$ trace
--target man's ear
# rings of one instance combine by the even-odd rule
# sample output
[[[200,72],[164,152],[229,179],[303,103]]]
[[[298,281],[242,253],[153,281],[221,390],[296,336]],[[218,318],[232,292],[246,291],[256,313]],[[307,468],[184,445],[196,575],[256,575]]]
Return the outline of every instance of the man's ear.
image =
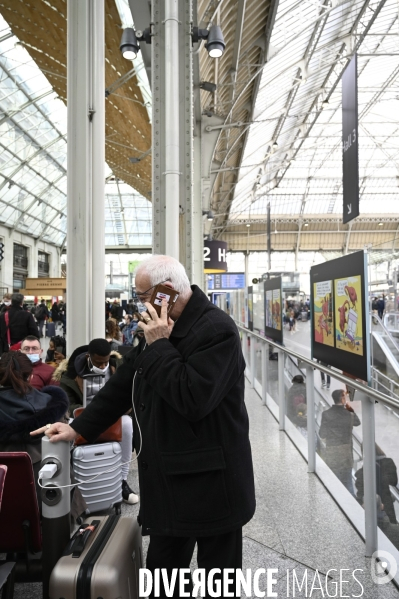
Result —
[[[174,289],[173,284],[169,281],[167,281],[163,283],[163,285],[172,289]]]

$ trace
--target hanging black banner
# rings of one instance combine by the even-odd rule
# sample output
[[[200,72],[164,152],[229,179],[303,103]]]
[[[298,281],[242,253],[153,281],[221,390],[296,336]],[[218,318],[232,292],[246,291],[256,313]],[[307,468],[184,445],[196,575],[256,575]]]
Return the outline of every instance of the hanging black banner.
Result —
[[[342,120],[343,142],[343,223],[345,224],[359,216],[359,170],[358,147],[358,100],[357,77],[357,56],[356,53],[343,73],[342,82]]]

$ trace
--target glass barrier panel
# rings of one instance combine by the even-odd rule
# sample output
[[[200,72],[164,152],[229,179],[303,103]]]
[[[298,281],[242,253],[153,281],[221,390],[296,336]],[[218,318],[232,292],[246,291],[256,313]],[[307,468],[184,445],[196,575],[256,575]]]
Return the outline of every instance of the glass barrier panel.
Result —
[[[380,402],[375,405],[375,428],[376,450],[377,524],[379,528],[393,544],[399,550],[399,493],[398,482],[399,448],[397,441],[399,433],[399,410],[388,407]],[[357,484],[359,496],[363,493],[363,477],[361,468],[357,473]]]
[[[248,371],[248,372],[252,370],[251,357],[251,344],[254,341],[248,333],[246,336],[246,363]]]
[[[307,439],[307,408],[306,385],[306,373],[299,368],[296,361],[289,356],[286,356],[285,363],[286,415],[288,419],[303,436]]]
[[[315,408],[317,453],[337,478],[345,489],[361,502],[356,485],[356,474],[362,466],[362,405],[360,400],[356,398],[356,393],[353,388],[349,387],[333,378],[325,377],[324,381],[319,372],[315,372]]]
[[[268,363],[267,393],[278,406],[278,357],[277,350],[269,344],[269,351],[267,352],[266,359]]]
[[[256,339],[255,340],[255,381],[257,381],[261,387],[263,382],[262,379],[262,348],[263,344],[260,340]]]

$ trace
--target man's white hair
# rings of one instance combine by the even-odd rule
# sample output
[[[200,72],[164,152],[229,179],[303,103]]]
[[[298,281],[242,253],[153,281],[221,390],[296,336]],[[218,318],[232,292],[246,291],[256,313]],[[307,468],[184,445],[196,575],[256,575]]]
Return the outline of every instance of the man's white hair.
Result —
[[[174,289],[179,292],[183,299],[188,296],[191,290],[190,283],[185,270],[182,264],[174,258],[166,255],[154,255],[149,258],[141,262],[138,266],[135,273],[136,275],[145,275],[149,278],[152,287],[166,280],[170,281]]]

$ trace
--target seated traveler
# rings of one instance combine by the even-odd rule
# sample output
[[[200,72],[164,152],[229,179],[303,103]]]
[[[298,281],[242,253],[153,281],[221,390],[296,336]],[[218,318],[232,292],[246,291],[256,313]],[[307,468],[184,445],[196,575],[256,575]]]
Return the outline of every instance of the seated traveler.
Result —
[[[40,391],[34,388],[30,382],[33,370],[33,365],[26,355],[19,352],[12,351],[5,353],[0,359],[0,452],[27,452],[31,457],[35,474],[36,476],[40,469],[41,455],[41,438],[32,438],[29,433],[34,425],[44,426],[49,423],[63,421],[68,408],[68,398],[63,390],[55,386],[46,386]]]
[[[288,391],[287,402],[287,414],[290,420],[296,423],[297,411],[297,407],[301,404],[306,404],[306,386],[302,375],[295,375],[292,380],[292,385]]]
[[[22,342],[20,351],[27,356],[32,363],[33,367],[33,371],[30,383],[33,388],[40,390],[45,386],[52,385],[59,386],[59,382],[52,379],[55,371],[55,368],[43,362],[42,359],[43,350],[39,339],[33,336],[27,336]]]
[[[67,393],[70,405],[69,411],[72,418],[73,411],[83,405],[83,376],[92,374],[105,375],[104,380],[99,377],[87,381],[87,405],[91,402],[104,384],[109,380],[116,370],[123,362],[122,356],[116,352],[111,353],[108,341],[100,338],[92,340],[89,344],[78,348],[74,351],[70,358],[63,361],[55,372],[54,377],[59,382],[61,387]],[[132,451],[132,441],[133,431],[132,420],[129,415],[123,415],[122,420],[122,439],[121,443],[122,453],[122,497],[125,502],[131,504],[137,503],[139,498],[129,487],[127,480]]]
[[[49,347],[47,351],[46,356],[45,362],[55,366],[55,368],[65,359],[66,355],[66,342],[64,337],[59,336],[55,336],[50,338]]]

